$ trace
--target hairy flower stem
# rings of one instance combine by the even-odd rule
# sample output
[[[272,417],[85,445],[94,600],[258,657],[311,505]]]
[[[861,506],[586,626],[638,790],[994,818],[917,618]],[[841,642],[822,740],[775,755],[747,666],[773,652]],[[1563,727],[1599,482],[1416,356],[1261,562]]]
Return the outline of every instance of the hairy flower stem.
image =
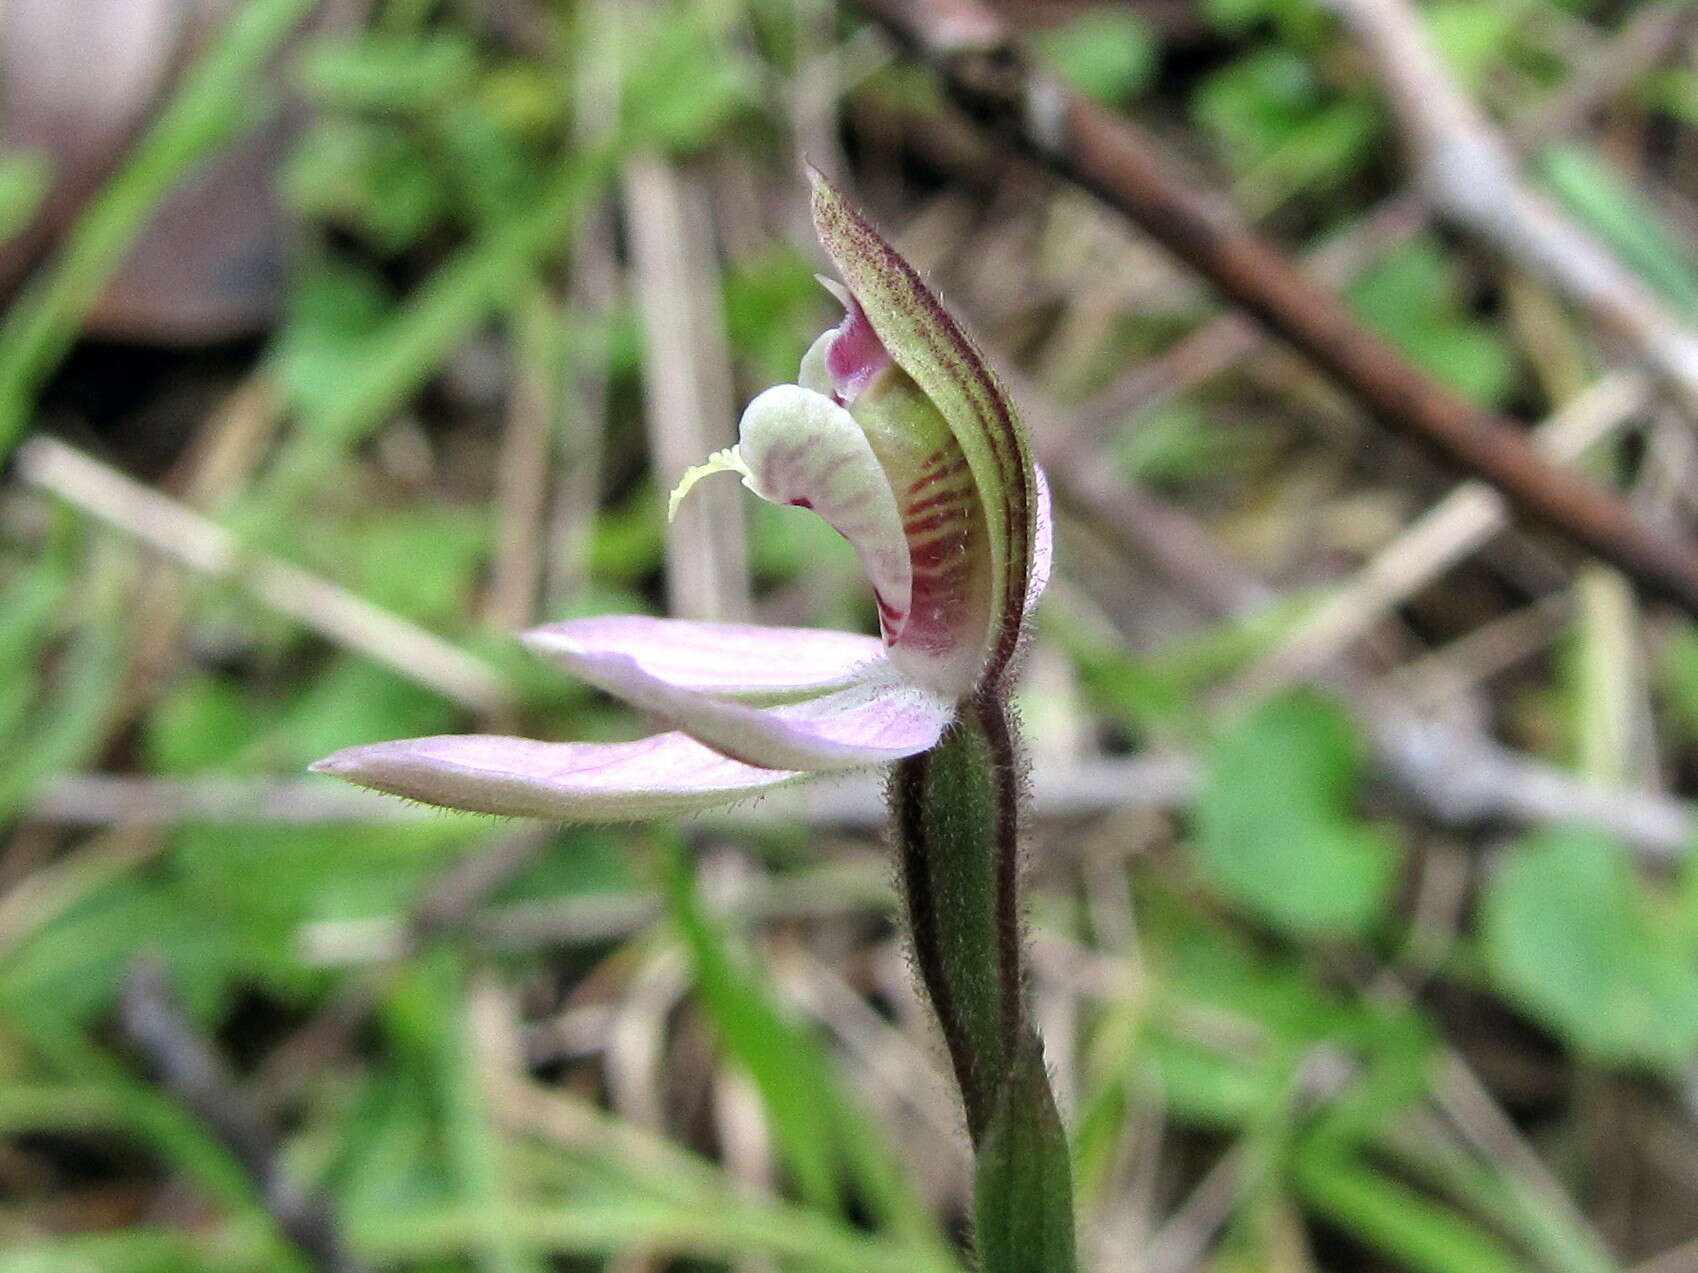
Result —
[[[1022,773],[1015,732],[1004,697],[985,690],[963,704],[956,721],[933,749],[898,763],[889,794],[917,972],[939,1022],[956,1076],[978,1162],[975,1196],[979,1253],[984,1273],[1066,1273],[1073,1268],[1073,1220],[1066,1140],[1043,1065],[1040,1041],[1026,1014],[1022,914],[1019,890],[1019,802]]]
[[[983,1139],[1000,1082],[1025,1032],[1023,948],[1018,887],[1018,759],[1006,706],[996,697],[981,695],[964,705],[958,720],[933,749],[898,763],[892,780],[892,808],[917,971],[941,1027],[966,1109],[968,1129],[976,1145]]]

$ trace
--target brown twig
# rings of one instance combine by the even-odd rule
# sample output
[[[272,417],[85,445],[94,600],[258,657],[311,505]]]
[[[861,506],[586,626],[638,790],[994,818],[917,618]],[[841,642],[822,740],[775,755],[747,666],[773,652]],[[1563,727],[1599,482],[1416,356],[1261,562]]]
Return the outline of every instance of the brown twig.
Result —
[[[1401,0],[1332,0],[1372,61],[1407,144],[1420,188],[1440,214],[1490,245],[1493,250],[1552,283],[1608,327],[1627,338],[1642,357],[1688,404],[1698,406],[1698,333],[1685,326],[1661,299],[1608,252],[1594,237],[1521,180],[1513,151],[1443,68],[1416,14]]]
[[[362,1268],[346,1250],[333,1211],[324,1197],[298,1188],[283,1169],[276,1140],[250,1106],[223,1057],[203,1039],[175,1001],[162,967],[153,960],[141,960],[124,984],[120,1018],[125,1036],[145,1059],[155,1075],[202,1122],[241,1165],[257,1187],[263,1206],[289,1241],[326,1273],[358,1273]]]
[[[1698,822],[1686,804],[1657,793],[1630,789],[1599,790],[1556,767],[1517,752],[1476,731],[1428,718],[1412,710],[1403,695],[1376,684],[1345,661],[1332,664],[1323,679],[1351,705],[1374,749],[1377,771],[1390,787],[1439,824],[1468,829],[1482,824],[1535,825],[1572,821],[1599,828],[1633,846],[1650,860],[1668,860],[1684,851]],[[1168,524],[1123,517],[1107,490],[1088,509],[1125,551],[1150,561],[1191,601],[1218,617],[1242,616],[1260,607],[1271,594],[1265,584],[1239,570],[1202,527],[1178,509],[1169,510]],[[1177,527],[1184,550],[1168,542]],[[1207,570],[1194,571],[1192,562],[1207,562]]]
[[[1509,141],[1519,153],[1527,153],[1566,134],[1599,104],[1627,90],[1665,56],[1695,14],[1690,0],[1642,9],[1605,43],[1584,56],[1568,78],[1531,106],[1512,115],[1505,130]],[[1238,311],[1226,311],[1079,406],[1077,414],[1082,425],[1093,432],[1108,428],[1221,372],[1256,351],[1265,341],[1265,332]],[[1416,236],[1430,221],[1431,208],[1413,193],[1399,192],[1303,257],[1303,270],[1330,287],[1338,288],[1378,256]]]
[[[1544,523],[1619,568],[1642,586],[1698,616],[1698,543],[1649,531],[1621,501],[1539,457],[1519,427],[1465,402],[1411,366],[1274,247],[1244,227],[1219,199],[1197,192],[1172,174],[1137,128],[1034,69],[999,17],[975,0],[861,0],[861,6],[940,71],[953,95],[974,116],[1009,135],[1038,161],[1120,211],[1323,370],[1388,429],[1421,442],[1450,463],[1500,489],[1522,515]]]

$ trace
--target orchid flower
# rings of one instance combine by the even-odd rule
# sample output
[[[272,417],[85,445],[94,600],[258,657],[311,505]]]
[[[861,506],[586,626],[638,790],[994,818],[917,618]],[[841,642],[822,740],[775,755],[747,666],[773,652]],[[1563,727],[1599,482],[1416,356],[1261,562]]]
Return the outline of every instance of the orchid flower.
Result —
[[[1070,1168],[1066,1140],[1026,1006],[1019,878],[1020,771],[1009,684],[1051,562],[1048,497],[1006,393],[966,335],[905,262],[824,179],[814,179],[814,225],[843,282],[830,285],[846,314],[806,352],[796,383],[767,389],[744,410],[737,444],[683,474],[672,508],[705,476],[732,471],[760,499],[810,509],[848,539],[874,591],[880,635],[616,616],[543,626],[523,638],[540,656],[674,727],[634,743],[590,744],[479,735],[439,736],[347,748],[313,767],[362,785],[446,807],[577,821],[653,817],[707,809],[821,773],[889,764],[892,834],[916,971],[935,1012],[954,1069],[976,1158],[975,1207],[979,1267],[986,1273],[1074,1273]]]
[[[670,731],[626,743],[551,742],[490,735],[446,735],[349,747],[313,765],[314,770],[425,803],[489,813],[580,821],[633,819],[706,810],[821,773],[883,765],[932,749],[967,698],[1005,685],[1050,566],[1048,498],[1002,388],[966,335],[901,257],[823,179],[815,178],[812,208],[818,233],[844,284],[827,283],[846,309],[843,321],[817,338],[802,361],[797,383],[769,388],[747,405],[736,445],[683,475],[671,508],[705,475],[733,471],[761,499],[812,509],[849,541],[875,593],[880,636],[619,615],[542,626],[521,637],[543,659],[673,726]]]

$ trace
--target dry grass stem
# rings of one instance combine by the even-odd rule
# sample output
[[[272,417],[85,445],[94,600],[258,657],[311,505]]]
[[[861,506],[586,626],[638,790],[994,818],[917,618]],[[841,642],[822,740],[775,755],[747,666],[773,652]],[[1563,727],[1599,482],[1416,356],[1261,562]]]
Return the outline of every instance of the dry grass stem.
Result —
[[[1220,696],[1227,701],[1261,698],[1300,678],[1315,675],[1340,656],[1385,615],[1489,541],[1511,523],[1504,497],[1483,483],[1471,481],[1460,486],[1421,517],[1299,622],[1280,643]],[[1642,377],[1630,372],[1615,372],[1599,381],[1541,426],[1535,435],[1541,450],[1554,459],[1569,463],[1623,427],[1646,404],[1648,389]]]
[[[652,155],[633,158],[624,168],[623,203],[633,258],[633,276],[644,339],[645,413],[653,472],[659,485],[669,489],[687,468],[735,441],[733,396],[710,214],[701,188],[664,159]],[[742,492],[734,483],[707,483],[681,506],[667,533],[667,582],[670,612],[677,617],[701,620],[732,620],[748,613],[748,589]]]
[[[207,576],[230,581],[264,605],[308,627],[330,641],[371,658],[473,710],[488,713],[505,710],[514,700],[504,677],[487,663],[331,582],[277,558],[247,551],[229,532],[177,502],[55,439],[37,436],[18,451],[17,464],[23,479],[159,552]]]

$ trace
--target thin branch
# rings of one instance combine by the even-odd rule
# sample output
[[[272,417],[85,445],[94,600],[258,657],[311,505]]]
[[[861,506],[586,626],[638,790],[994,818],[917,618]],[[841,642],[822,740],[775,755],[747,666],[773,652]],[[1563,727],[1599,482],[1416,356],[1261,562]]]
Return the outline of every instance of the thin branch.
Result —
[[[1506,131],[1511,145],[1524,154],[1564,135],[1601,103],[1626,91],[1665,56],[1695,14],[1691,0],[1641,9],[1603,45],[1587,54],[1565,81],[1510,119]],[[1078,407],[1077,417],[1092,432],[1110,427],[1222,371],[1255,352],[1265,339],[1265,332],[1239,312],[1226,311]],[[1303,257],[1304,272],[1332,287],[1340,287],[1380,254],[1414,237],[1429,222],[1431,209],[1413,193],[1398,193]]]
[[[1565,136],[1581,124],[1589,113],[1601,104],[1630,91],[1667,56],[1690,27],[1698,11],[1691,0],[1670,0],[1640,7],[1601,45],[1585,55],[1562,85],[1510,120],[1509,131],[1511,143],[1524,152]]]
[[[36,437],[19,450],[18,471],[27,480],[154,549],[210,577],[232,580],[263,604],[347,648],[360,652],[478,712],[498,712],[511,706],[514,693],[495,667],[327,580],[277,558],[245,550],[231,533],[185,506],[77,450],[49,437]]]
[[[1502,746],[1484,734],[1427,717],[1411,709],[1405,695],[1379,687],[1346,663],[1331,667],[1325,681],[1351,705],[1373,745],[1378,776],[1390,787],[1438,823],[1465,829],[1491,823],[1534,826],[1557,822],[1584,823],[1616,836],[1649,860],[1668,861],[1685,854],[1698,830],[1698,811],[1680,801],[1653,792],[1625,789],[1605,791],[1588,786],[1575,775]],[[1262,607],[1271,594],[1264,583],[1241,572],[1204,529],[1180,509],[1168,510],[1170,525],[1121,516],[1108,483],[1088,510],[1112,532],[1124,549],[1155,564],[1185,596],[1219,617],[1244,616]],[[1161,541],[1176,525],[1181,530],[1184,551]],[[1594,406],[1606,405],[1609,396],[1600,384]],[[1190,568],[1193,559],[1210,563],[1200,576]]]
[[[316,778],[257,779],[211,776],[178,779],[117,774],[57,774],[40,785],[26,816],[33,821],[71,826],[209,824],[367,824],[442,820],[456,815]],[[1185,799],[1194,780],[1192,762],[1181,757],[1159,755],[1091,761],[1052,767],[1038,766],[1034,774],[1031,810],[1039,818],[1086,818],[1125,806],[1172,807]],[[823,779],[793,790],[774,792],[739,807],[697,816],[702,825],[731,828],[766,827],[782,822],[870,830],[884,825],[883,782],[877,775],[854,775],[836,780]],[[458,815],[470,828],[490,823],[480,815]]]
[[[1682,800],[1645,791],[1591,788],[1566,771],[1501,746],[1482,735],[1415,715],[1360,685],[1342,684],[1340,690],[1354,704],[1378,747],[1380,777],[1438,822],[1464,829],[1486,824],[1537,825],[1567,821],[1588,824],[1618,836],[1650,861],[1668,861],[1683,853],[1698,833],[1698,811]],[[66,825],[257,824],[362,824],[442,819],[442,812],[359,791],[342,792],[316,780],[166,779],[83,773],[59,776],[44,783],[27,815],[32,820]],[[1194,795],[1198,772],[1194,758],[1177,754],[1096,760],[1033,773],[1030,812],[1037,819],[1084,819],[1125,808],[1181,809]],[[881,781],[858,775],[773,794],[741,807],[698,816],[699,825],[735,830],[789,823],[872,831],[884,824]]]
[[[1632,343],[1642,358],[1693,408],[1698,408],[1698,333],[1683,324],[1674,312],[1596,239],[1521,180],[1513,150],[1458,87],[1439,60],[1417,15],[1401,0],[1327,0],[1347,21],[1373,62],[1409,148],[1421,190],[1440,214],[1491,245],[1492,249],[1548,281]]]
[[[284,1170],[275,1138],[250,1106],[223,1057],[196,1031],[173,997],[162,966],[152,960],[142,960],[124,983],[120,1019],[125,1038],[141,1053],[156,1076],[222,1143],[252,1179],[264,1206],[286,1238],[325,1273],[358,1273],[363,1267],[347,1252],[331,1207],[325,1197],[296,1188]]]
[[[1379,701],[1364,714],[1386,778],[1439,822],[1460,828],[1493,822],[1527,826],[1571,822],[1597,827],[1639,850],[1647,859],[1673,861],[1688,852],[1698,825],[1690,804],[1648,791],[1592,788],[1571,773],[1504,748],[1484,737],[1410,713],[1390,701]]]
[[[1620,500],[1540,457],[1517,425],[1472,406],[1415,369],[1274,247],[1242,226],[1218,198],[1197,192],[1175,177],[1135,126],[1035,70],[998,16],[975,0],[861,0],[861,6],[939,70],[958,101],[978,118],[1009,133],[1035,159],[1119,210],[1317,365],[1389,430],[1419,441],[1454,465],[1500,489],[1522,515],[1544,523],[1620,569],[1648,591],[1667,597],[1698,616],[1698,543],[1652,532]]]
[[[495,507],[496,543],[491,562],[490,579],[481,609],[484,622],[495,631],[504,632],[526,627],[534,621],[544,572],[543,549],[547,542],[542,531],[546,519],[554,448],[551,427],[558,375],[552,348],[561,320],[540,282],[533,281],[509,310],[509,365],[506,412],[495,469]]]

